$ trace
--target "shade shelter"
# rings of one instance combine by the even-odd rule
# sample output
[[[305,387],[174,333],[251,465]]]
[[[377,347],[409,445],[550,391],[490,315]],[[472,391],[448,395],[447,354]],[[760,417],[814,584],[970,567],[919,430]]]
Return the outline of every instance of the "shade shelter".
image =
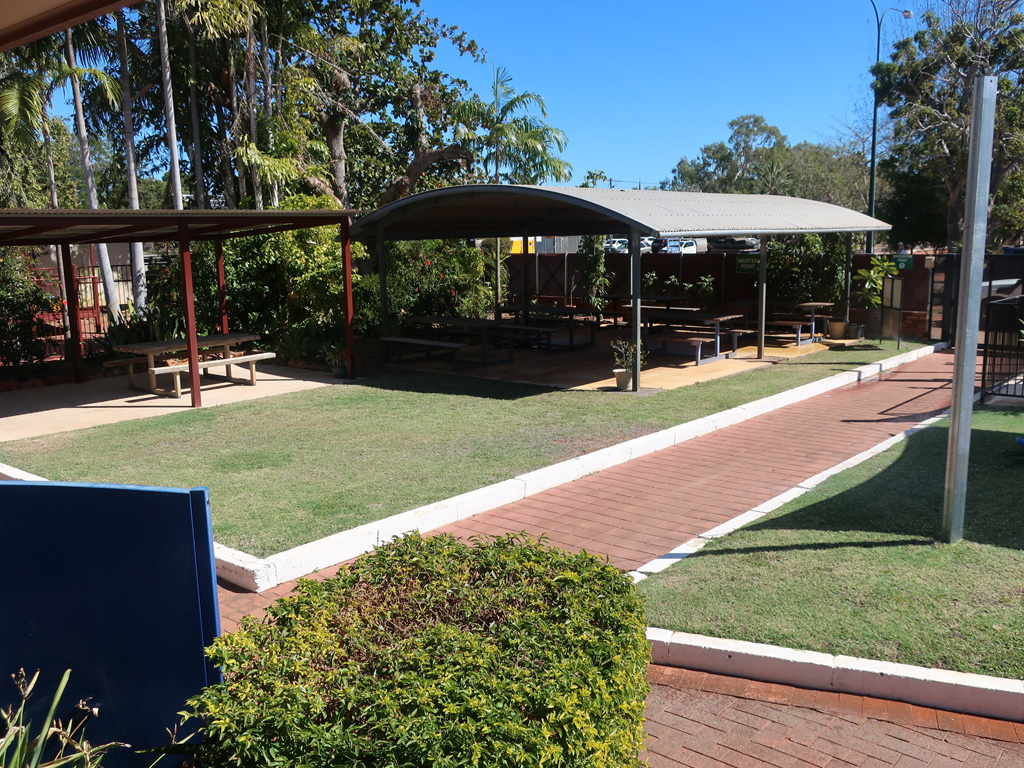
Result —
[[[343,247],[343,276],[346,294],[345,329],[348,373],[353,378],[355,369],[352,332],[352,274],[348,219],[356,212],[351,210],[284,211],[192,210],[98,210],[0,209],[0,246],[40,246],[59,245],[61,249],[72,337],[71,351],[77,377],[82,378],[81,343],[78,320],[78,295],[73,283],[70,245],[77,244],[177,241],[182,266],[187,349],[192,406],[201,406],[190,244],[194,241],[214,241],[216,251],[221,334],[229,332],[222,242],[229,239],[323,226],[340,227],[339,241]]]
[[[634,343],[640,345],[641,313],[641,237],[703,237],[757,235],[761,240],[758,321],[759,356],[763,356],[765,325],[766,240],[769,235],[812,233],[847,233],[889,230],[891,225],[846,208],[805,199],[778,196],[508,185],[476,185],[444,188],[421,193],[390,204],[362,217],[351,229],[353,239],[375,243],[381,282],[382,318],[387,316],[384,243],[388,240],[489,237],[523,237],[526,250],[526,238],[532,235],[597,235],[627,232],[629,241],[631,301]],[[634,363],[633,389],[639,389],[640,374],[638,358]]]
[[[132,4],[137,0],[31,0],[0,0],[0,51],[6,51],[73,26]]]

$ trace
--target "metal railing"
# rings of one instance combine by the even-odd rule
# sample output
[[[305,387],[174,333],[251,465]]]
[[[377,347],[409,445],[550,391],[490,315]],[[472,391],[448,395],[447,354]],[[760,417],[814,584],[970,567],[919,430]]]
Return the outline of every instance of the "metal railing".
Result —
[[[98,266],[87,265],[74,267],[74,276],[78,294],[80,331],[86,354],[101,351],[97,341],[106,335],[109,325],[109,317],[102,289]],[[30,271],[31,279],[47,293],[51,302],[51,310],[39,312],[37,316],[46,334],[43,339],[47,355],[63,355],[64,324],[60,306],[60,293],[57,268],[32,267]],[[121,306],[132,306],[132,290],[130,268],[125,265],[112,265],[118,300]]]
[[[1014,296],[988,302],[984,323],[983,365],[982,372],[982,400],[989,396],[994,395],[1024,398],[1024,343],[1021,333],[1024,328],[1024,296]]]

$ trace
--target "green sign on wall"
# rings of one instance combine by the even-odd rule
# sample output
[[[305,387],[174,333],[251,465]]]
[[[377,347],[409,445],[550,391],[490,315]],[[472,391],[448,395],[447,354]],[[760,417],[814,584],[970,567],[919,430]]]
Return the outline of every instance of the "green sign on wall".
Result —
[[[913,268],[913,254],[897,254],[892,256],[893,261],[898,270],[908,270]]]
[[[736,274],[742,274],[757,275],[759,272],[760,254],[738,254],[736,258]]]

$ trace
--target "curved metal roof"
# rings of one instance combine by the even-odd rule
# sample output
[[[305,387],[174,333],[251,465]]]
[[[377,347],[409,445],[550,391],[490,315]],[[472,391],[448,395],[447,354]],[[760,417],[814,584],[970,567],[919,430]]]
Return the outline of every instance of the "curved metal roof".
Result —
[[[491,237],[495,236],[613,234],[633,228],[648,236],[703,236],[879,231],[891,229],[889,224],[839,206],[793,197],[638,190],[508,185],[470,185],[430,190],[392,203],[359,219],[352,229],[353,239],[364,239],[382,232],[386,239],[409,240],[454,237]]]

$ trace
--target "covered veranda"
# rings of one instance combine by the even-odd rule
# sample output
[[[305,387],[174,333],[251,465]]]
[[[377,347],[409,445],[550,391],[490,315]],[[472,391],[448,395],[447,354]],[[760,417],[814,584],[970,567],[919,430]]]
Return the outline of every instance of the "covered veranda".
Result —
[[[348,376],[355,377],[354,345],[352,335],[352,270],[348,231],[353,210],[283,211],[193,210],[114,210],[0,209],[0,246],[19,247],[60,246],[63,270],[64,292],[68,307],[70,334],[68,353],[79,381],[83,380],[83,370],[77,294],[73,282],[71,246],[79,244],[147,242],[176,242],[182,266],[186,348],[191,405],[202,406],[192,270],[191,242],[212,241],[215,248],[219,306],[218,332],[226,335],[230,331],[222,243],[229,239],[324,226],[338,227],[343,253],[343,275],[346,299],[344,310]]]
[[[757,319],[758,357],[764,358],[767,245],[768,236],[807,233],[848,233],[848,254],[852,255],[852,233],[889,230],[889,225],[871,217],[837,206],[805,199],[764,195],[735,195],[644,190],[626,190],[508,185],[473,185],[430,190],[390,204],[359,219],[352,227],[351,238],[365,242],[376,252],[381,288],[382,316],[387,323],[386,240],[506,237],[524,239],[536,235],[604,235],[627,232],[629,241],[632,344],[640,346],[642,325],[640,237],[679,237],[758,236],[761,242]],[[640,389],[640,360],[634,359],[632,389]],[[531,298],[531,287],[523,284],[521,294],[527,304]]]

